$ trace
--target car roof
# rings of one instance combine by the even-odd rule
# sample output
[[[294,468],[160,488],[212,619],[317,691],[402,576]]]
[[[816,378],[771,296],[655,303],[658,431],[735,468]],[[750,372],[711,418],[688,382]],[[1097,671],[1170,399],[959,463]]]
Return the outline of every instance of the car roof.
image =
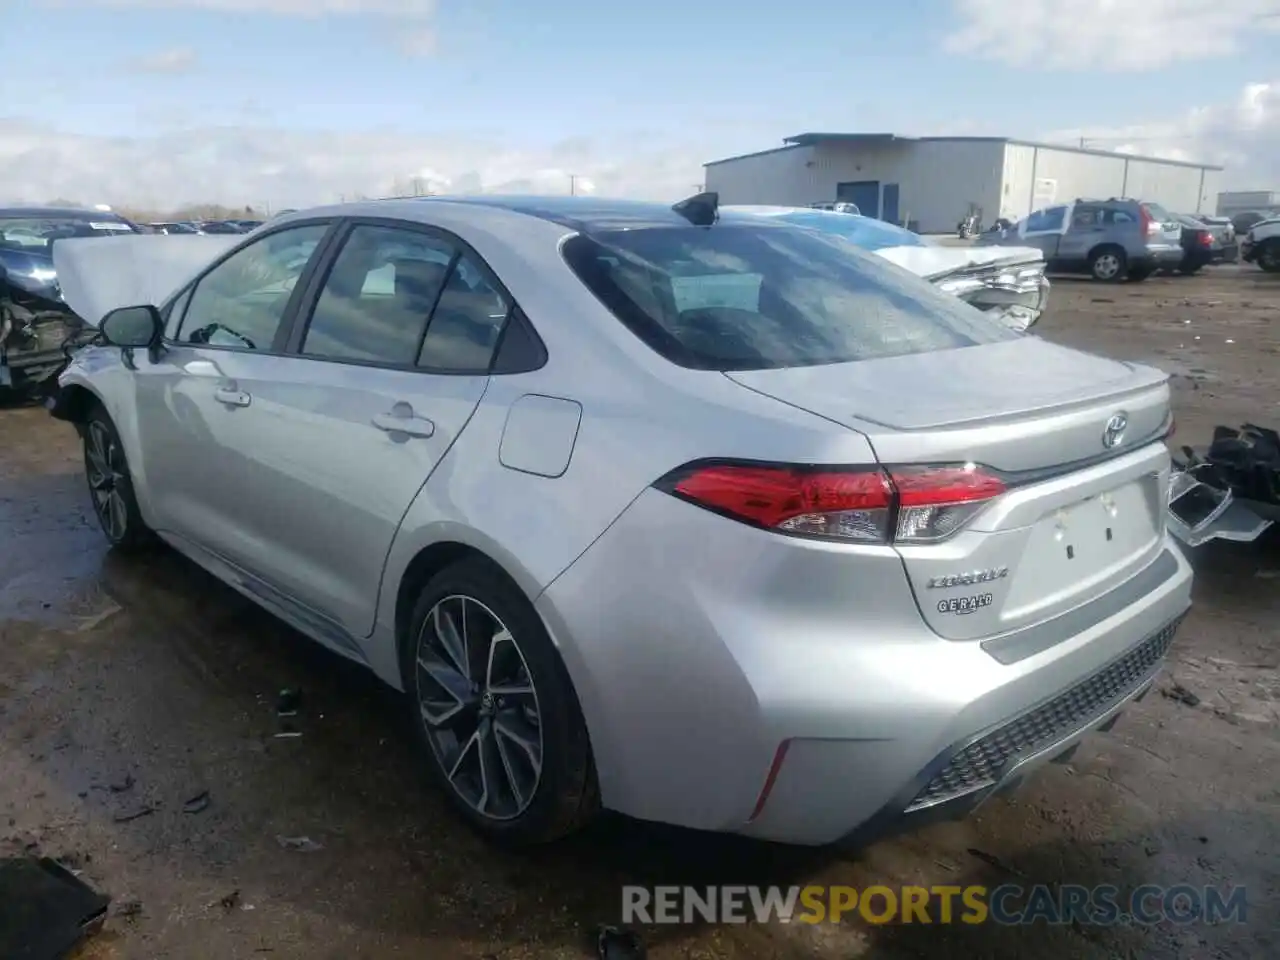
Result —
[[[674,211],[671,205],[661,202],[566,196],[533,196],[476,195],[472,196],[441,196],[361,201],[295,211],[275,217],[273,223],[319,216],[384,217],[432,224],[434,211],[448,211],[454,216],[463,211],[483,211],[491,217],[535,218],[582,233],[613,230],[662,227],[697,229],[690,221]]]

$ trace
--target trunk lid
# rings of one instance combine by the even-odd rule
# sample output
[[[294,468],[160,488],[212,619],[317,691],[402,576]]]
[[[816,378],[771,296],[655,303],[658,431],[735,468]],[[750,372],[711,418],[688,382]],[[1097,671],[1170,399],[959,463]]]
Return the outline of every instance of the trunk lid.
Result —
[[[960,532],[940,543],[897,546],[925,621],[944,638],[967,641],[1009,633],[1065,612],[1118,586],[1156,558],[1163,546],[1169,455],[1162,441],[1169,425],[1170,397],[1166,374],[1152,368],[1107,359],[1047,343],[1033,336],[989,345],[847,364],[727,373],[738,384],[865,433],[882,464],[977,463],[1003,474],[1009,488]],[[1104,437],[1124,418],[1118,440],[1109,448]]]

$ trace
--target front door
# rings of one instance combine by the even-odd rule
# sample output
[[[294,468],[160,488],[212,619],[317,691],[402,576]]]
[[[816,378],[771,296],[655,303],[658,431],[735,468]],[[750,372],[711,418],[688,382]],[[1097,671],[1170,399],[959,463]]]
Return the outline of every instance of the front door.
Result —
[[[136,357],[137,423],[142,472],[155,527],[226,559],[248,566],[263,549],[254,532],[256,512],[268,510],[263,498],[270,485],[255,437],[262,427],[251,402],[259,385],[272,377],[287,332],[285,320],[302,294],[298,287],[333,224],[314,222],[284,228],[253,241],[216,264],[176,301],[168,317],[166,344],[153,363],[139,352]]]
[[[1068,205],[1060,205],[1033,212],[1019,224],[1018,237],[1019,244],[1040,249],[1046,261],[1052,264],[1058,262],[1058,251],[1061,238],[1068,228],[1070,209]]]
[[[880,217],[880,181],[857,181],[837,183],[836,200],[840,202],[851,202],[857,205],[861,214],[868,217],[876,218]]]
[[[253,408],[258,419],[257,456],[268,479],[260,493],[266,509],[252,511],[254,537],[268,546],[266,572],[287,594],[341,625],[350,636],[361,637],[372,631],[383,567],[399,523],[423,485],[468,423],[488,385],[490,360],[511,304],[482,264],[463,254],[446,234],[372,221],[357,223],[342,242],[323,285],[300,312],[289,356],[276,359],[270,380],[254,384]]]

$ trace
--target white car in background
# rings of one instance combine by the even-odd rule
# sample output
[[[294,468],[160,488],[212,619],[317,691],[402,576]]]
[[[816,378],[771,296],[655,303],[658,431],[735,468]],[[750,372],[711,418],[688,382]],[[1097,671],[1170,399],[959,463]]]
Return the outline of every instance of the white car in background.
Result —
[[[1046,265],[1041,250],[1029,247],[944,246],[897,225],[861,215],[803,207],[753,205],[722,206],[721,213],[742,213],[770,217],[840,236],[862,248],[931,281],[938,287],[984,310],[999,313],[1001,321],[1023,332],[1038,321],[1047,303],[1049,283],[1045,275]]]

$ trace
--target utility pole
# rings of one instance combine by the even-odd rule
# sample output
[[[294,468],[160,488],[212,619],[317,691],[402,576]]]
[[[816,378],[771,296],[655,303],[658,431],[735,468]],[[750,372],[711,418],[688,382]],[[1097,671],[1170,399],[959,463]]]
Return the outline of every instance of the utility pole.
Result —
[[[579,175],[573,174],[569,174],[570,196],[576,196],[576,184]]]

